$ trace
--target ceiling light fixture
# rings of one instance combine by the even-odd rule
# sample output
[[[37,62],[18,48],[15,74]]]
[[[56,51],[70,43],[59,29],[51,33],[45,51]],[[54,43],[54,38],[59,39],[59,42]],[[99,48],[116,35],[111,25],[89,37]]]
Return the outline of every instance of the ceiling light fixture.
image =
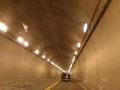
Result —
[[[80,45],[80,41],[77,45],[78,48],[80,48],[81,44]]]
[[[53,62],[51,61],[50,63],[56,67],[63,72],[65,72],[63,69],[58,66]]]
[[[37,54],[39,54],[39,51],[37,50],[34,52]]]
[[[28,29],[28,26],[23,23],[23,26],[25,30]]]
[[[51,59],[47,59],[48,63],[50,60]]]
[[[88,27],[87,23],[85,23],[84,28],[84,34],[87,30],[87,26]]]
[[[29,28],[26,26],[24,26],[25,31],[27,29]]]
[[[69,68],[69,72],[70,72],[73,65],[73,62],[72,62]]]
[[[24,39],[22,37],[18,37],[18,41],[21,43],[23,43]]]
[[[77,55],[77,51],[75,51],[75,55]]]
[[[7,26],[4,24],[0,22],[0,30],[4,31],[5,33],[7,30]]]
[[[55,63],[51,61],[51,64],[54,65],[55,65]]]
[[[24,41],[24,45],[28,47],[29,45],[27,41]]]
[[[44,55],[41,57],[45,59],[45,55]]]
[[[76,61],[75,60],[75,55],[74,58],[73,57],[72,62]]]

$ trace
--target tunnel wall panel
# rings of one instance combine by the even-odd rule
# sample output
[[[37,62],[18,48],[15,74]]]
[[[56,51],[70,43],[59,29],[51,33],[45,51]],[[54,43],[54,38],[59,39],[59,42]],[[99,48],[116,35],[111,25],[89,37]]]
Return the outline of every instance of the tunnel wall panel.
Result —
[[[102,90],[120,90],[120,85],[119,87],[120,79],[120,58],[120,4],[119,6],[120,2],[119,0],[112,0],[111,4],[110,5],[104,15],[88,42],[84,49],[80,55],[78,59],[73,67],[71,72],[73,77],[97,89]]]
[[[7,86],[14,83],[10,83],[12,82],[16,83],[20,82],[29,81],[36,81],[34,82],[41,80],[39,79],[48,78],[59,78],[61,71],[60,71],[56,68],[54,67],[46,61],[44,60],[43,60],[34,54],[30,52],[16,43],[12,41],[6,37],[1,34],[0,35],[0,73],[1,71],[0,76],[0,86]]]

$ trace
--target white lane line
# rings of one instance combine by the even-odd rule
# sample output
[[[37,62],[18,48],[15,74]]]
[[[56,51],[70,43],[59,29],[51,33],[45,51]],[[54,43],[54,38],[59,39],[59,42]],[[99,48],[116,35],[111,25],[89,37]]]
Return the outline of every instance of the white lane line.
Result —
[[[85,87],[76,81],[83,89],[87,90]]]
[[[86,84],[82,82],[81,82],[82,84],[81,84],[78,82],[75,80],[73,81],[75,81],[86,90],[88,90],[82,85],[83,83],[84,85],[88,87],[92,90],[97,90],[93,88]]]
[[[83,85],[79,83],[75,80],[74,80],[77,84],[81,86],[84,90],[87,90]]]
[[[93,90],[97,90],[88,85],[82,82],[81,83]]]

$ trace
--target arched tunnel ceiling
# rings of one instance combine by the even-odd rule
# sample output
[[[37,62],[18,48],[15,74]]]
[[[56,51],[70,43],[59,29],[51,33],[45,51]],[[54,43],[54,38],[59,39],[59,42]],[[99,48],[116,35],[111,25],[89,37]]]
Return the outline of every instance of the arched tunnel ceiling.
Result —
[[[89,26],[89,24],[99,0],[2,0],[0,3],[0,21],[6,23],[10,32],[14,35],[18,37],[19,36],[23,37],[24,39],[28,41],[30,46],[35,49],[39,50],[41,55],[44,55],[59,66],[65,70],[68,70],[74,56],[74,52],[78,50],[77,43],[82,41],[85,34],[83,31],[83,27],[86,22]],[[24,29],[23,25],[27,25],[28,28],[27,31]]]

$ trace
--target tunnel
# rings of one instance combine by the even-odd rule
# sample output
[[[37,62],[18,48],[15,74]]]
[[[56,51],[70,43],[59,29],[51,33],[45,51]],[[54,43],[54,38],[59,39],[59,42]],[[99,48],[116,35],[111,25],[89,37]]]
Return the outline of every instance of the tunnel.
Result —
[[[120,0],[0,0],[0,90],[120,90],[120,70],[119,72],[120,66],[120,19]],[[69,75],[69,80],[66,79],[62,80],[62,74]]]

